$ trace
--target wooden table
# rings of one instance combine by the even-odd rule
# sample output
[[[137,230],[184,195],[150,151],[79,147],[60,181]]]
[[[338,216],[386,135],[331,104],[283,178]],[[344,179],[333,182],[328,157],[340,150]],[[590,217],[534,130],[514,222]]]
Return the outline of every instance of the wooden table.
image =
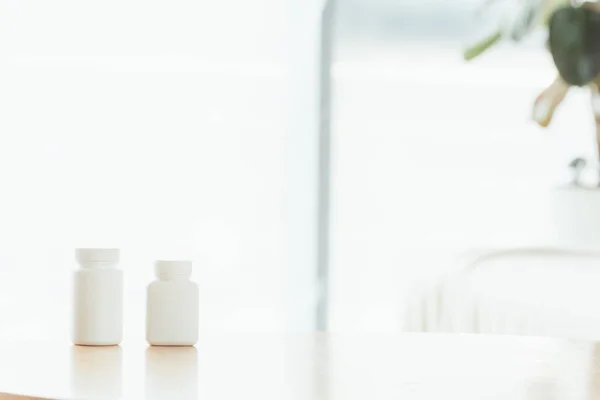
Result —
[[[0,347],[0,391],[64,399],[83,398],[166,399],[181,400],[194,399],[217,400],[259,399],[264,400],[307,399],[337,400],[446,399],[477,400],[504,399],[600,399],[600,348],[595,343],[536,338],[465,335],[459,336],[426,334],[302,335],[279,336],[262,334],[204,336],[196,348],[152,348],[139,343],[125,343],[121,346],[104,348],[76,347],[57,342],[3,343]]]

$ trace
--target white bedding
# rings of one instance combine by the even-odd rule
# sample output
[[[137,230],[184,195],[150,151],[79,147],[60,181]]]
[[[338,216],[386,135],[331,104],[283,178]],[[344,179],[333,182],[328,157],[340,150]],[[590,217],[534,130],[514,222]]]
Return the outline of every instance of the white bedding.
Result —
[[[535,335],[584,339],[600,340],[600,255],[591,253],[575,252],[550,249],[523,249],[491,252],[463,262],[461,267],[411,296],[403,323],[404,330],[416,332],[445,332]]]

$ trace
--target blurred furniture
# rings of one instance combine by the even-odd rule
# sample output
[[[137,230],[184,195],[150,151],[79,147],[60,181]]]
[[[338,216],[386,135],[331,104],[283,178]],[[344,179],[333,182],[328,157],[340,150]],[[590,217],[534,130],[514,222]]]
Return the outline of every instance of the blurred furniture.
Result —
[[[145,346],[141,343],[127,343],[120,347],[72,347],[65,343],[45,342],[0,343],[0,392],[22,393],[60,399],[97,398],[206,400],[247,399],[280,400],[295,399],[302,400],[425,399],[458,398],[466,400],[497,399],[590,399],[600,397],[600,351],[596,343],[568,341],[557,339],[471,335],[379,334],[349,335],[300,335],[282,336],[264,334],[204,336],[197,347],[162,348]]]
[[[491,333],[498,334],[531,335],[596,340],[600,338],[600,254],[592,252],[545,248],[532,248],[481,252],[471,256],[459,263],[459,267],[438,281],[411,296],[404,321],[404,331],[419,332]]]

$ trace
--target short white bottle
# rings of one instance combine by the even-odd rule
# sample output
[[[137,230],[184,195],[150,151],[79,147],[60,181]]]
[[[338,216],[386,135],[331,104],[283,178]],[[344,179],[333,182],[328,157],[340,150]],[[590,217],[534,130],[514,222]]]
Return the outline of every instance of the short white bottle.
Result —
[[[197,343],[199,331],[199,296],[198,285],[190,280],[192,269],[192,261],[157,261],[155,265],[155,273],[157,280],[151,283],[147,289],[147,297],[146,336],[149,344],[159,346],[192,346]]]
[[[119,249],[76,249],[76,259],[81,266],[74,274],[74,314],[72,342],[77,345],[102,346],[121,344],[123,335],[123,272],[116,268],[119,258]]]

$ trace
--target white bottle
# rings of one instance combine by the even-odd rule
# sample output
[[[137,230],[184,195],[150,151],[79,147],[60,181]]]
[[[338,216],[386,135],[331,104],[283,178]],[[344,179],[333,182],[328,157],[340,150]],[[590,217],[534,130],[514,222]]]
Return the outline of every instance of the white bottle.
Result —
[[[189,280],[192,270],[192,263],[188,261],[157,261],[155,265],[155,274],[158,280],[151,283],[147,289],[147,297],[146,336],[149,344],[163,346],[194,346],[198,341],[199,295],[197,284]]]
[[[81,267],[74,273],[74,300],[73,343],[77,345],[101,346],[110,345],[117,345],[122,342],[123,330],[123,272],[115,268],[119,260],[119,249],[76,249],[76,259]]]

